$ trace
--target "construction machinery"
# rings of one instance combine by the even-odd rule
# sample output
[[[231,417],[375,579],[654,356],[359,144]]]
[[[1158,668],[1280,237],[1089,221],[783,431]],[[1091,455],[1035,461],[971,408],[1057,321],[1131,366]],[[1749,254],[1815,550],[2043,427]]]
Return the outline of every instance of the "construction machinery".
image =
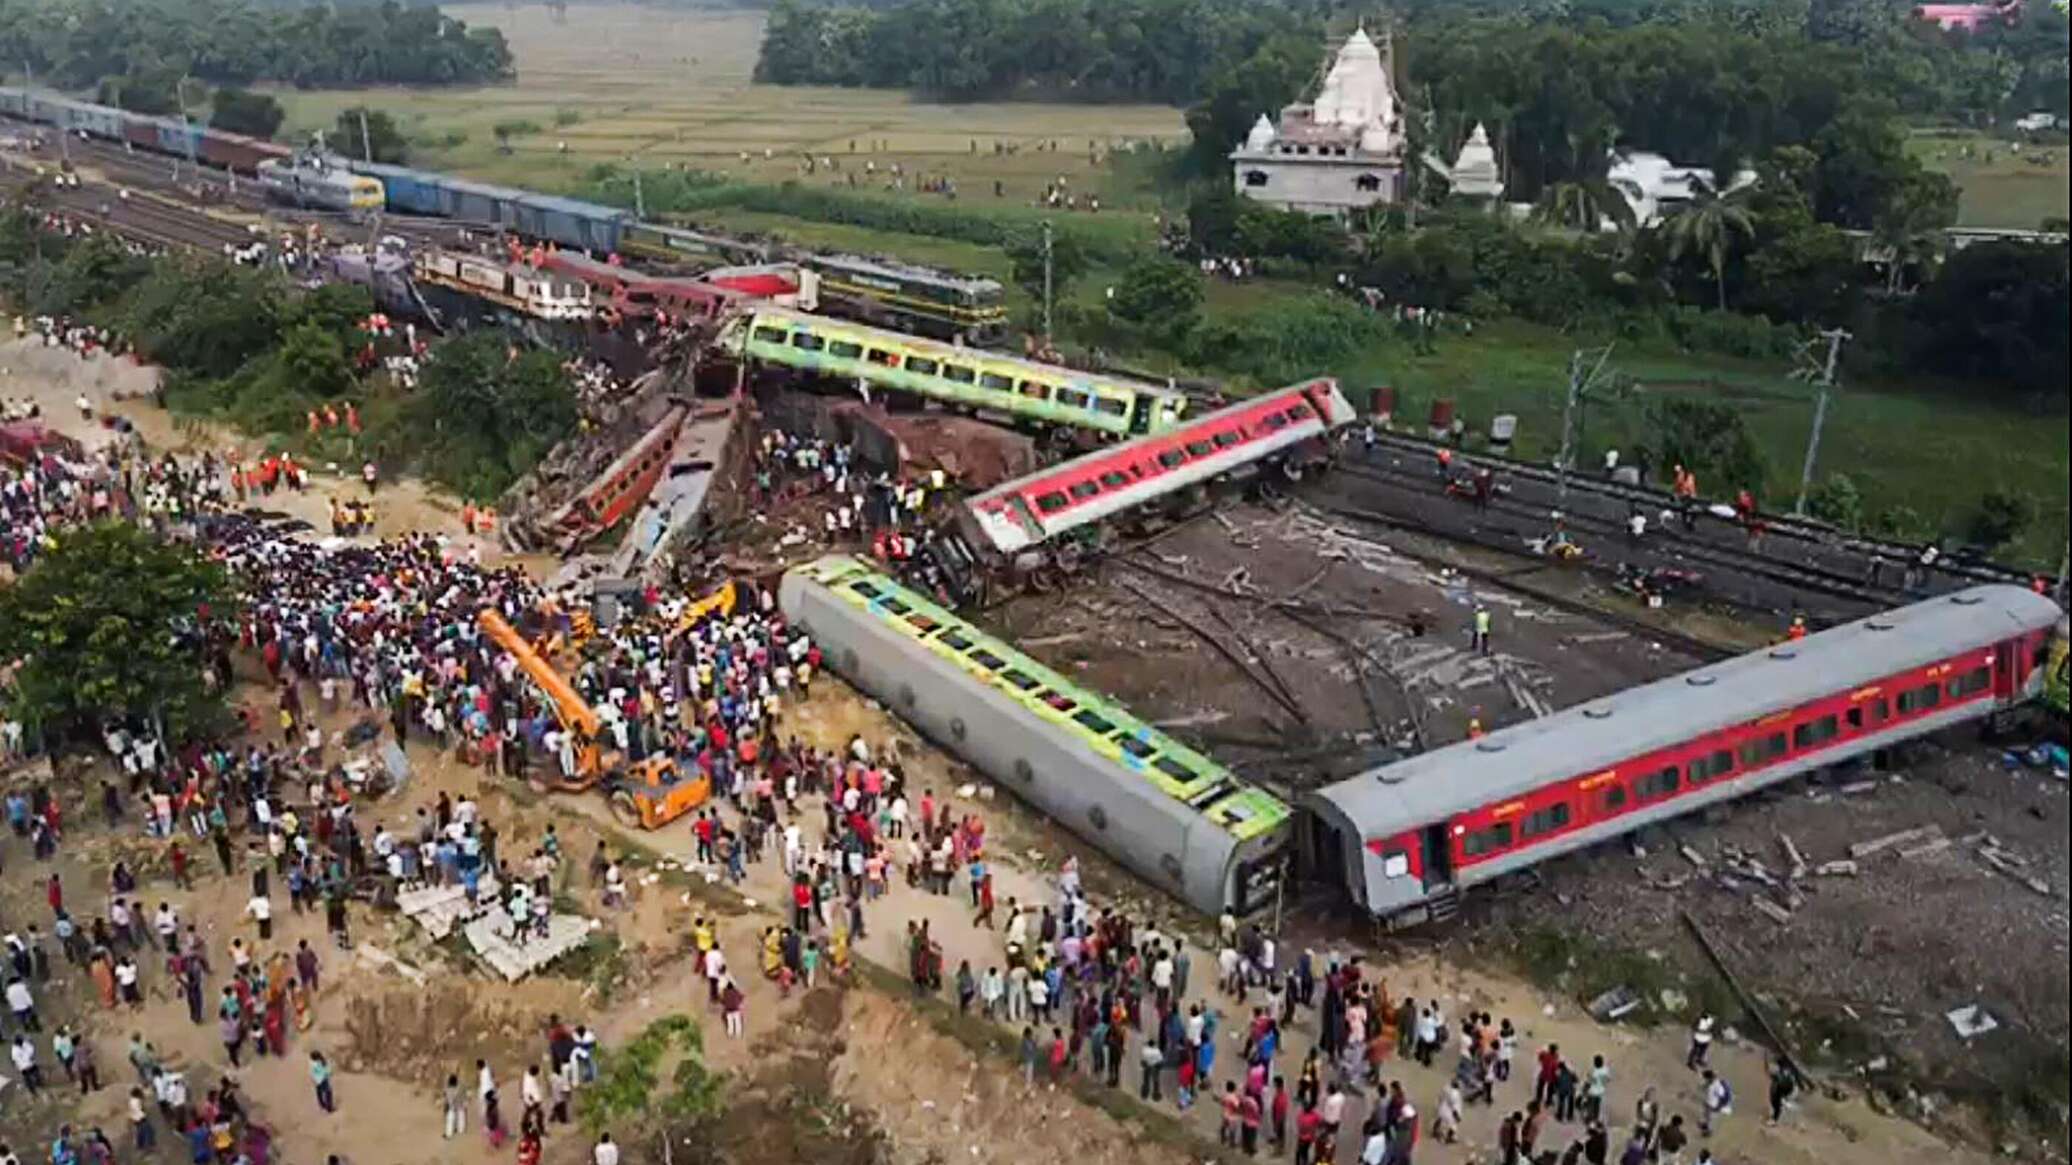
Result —
[[[710,780],[702,774],[686,778],[674,760],[664,754],[629,763],[623,753],[602,748],[598,741],[604,727],[602,718],[548,660],[494,609],[484,609],[477,618],[482,631],[512,655],[551,705],[562,728],[575,737],[573,773],[561,773],[545,781],[550,789],[566,792],[583,792],[602,787],[615,817],[625,825],[654,830],[704,804],[710,798]]]

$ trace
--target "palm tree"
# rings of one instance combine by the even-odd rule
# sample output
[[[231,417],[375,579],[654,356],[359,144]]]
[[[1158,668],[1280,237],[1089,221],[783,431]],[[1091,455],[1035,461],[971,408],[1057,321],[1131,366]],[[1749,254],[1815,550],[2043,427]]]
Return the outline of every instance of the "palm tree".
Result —
[[[1621,194],[1608,182],[1600,178],[1582,178],[1549,184],[1534,205],[1533,218],[1546,224],[1569,225],[1582,232],[1594,232],[1603,220],[1609,219],[1622,231],[1633,224],[1632,208]]]
[[[1661,225],[1668,235],[1670,259],[1673,263],[1692,251],[1703,255],[1714,274],[1720,310],[1727,306],[1724,282],[1724,267],[1736,235],[1744,239],[1752,237],[1754,228],[1750,213],[1733,194],[1723,197],[1707,188],[1699,187],[1694,199]]]

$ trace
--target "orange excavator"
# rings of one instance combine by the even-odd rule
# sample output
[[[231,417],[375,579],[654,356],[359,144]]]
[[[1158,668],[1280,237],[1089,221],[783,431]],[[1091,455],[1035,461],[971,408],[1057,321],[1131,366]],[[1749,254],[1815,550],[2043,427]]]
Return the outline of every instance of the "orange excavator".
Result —
[[[561,728],[575,736],[575,773],[556,776],[546,782],[554,791],[583,792],[602,786],[614,815],[624,825],[654,830],[704,804],[710,797],[710,780],[702,774],[686,779],[674,761],[662,754],[629,765],[621,752],[603,749],[598,742],[604,722],[567,680],[495,609],[484,609],[478,616],[479,627],[494,641],[511,654],[553,707]]]

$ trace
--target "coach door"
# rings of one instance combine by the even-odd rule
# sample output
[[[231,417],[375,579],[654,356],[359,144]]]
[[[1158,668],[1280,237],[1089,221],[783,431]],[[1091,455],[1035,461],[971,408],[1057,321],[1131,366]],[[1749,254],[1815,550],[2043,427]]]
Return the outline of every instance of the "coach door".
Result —
[[[1426,827],[1422,835],[1422,870],[1423,884],[1428,891],[1440,889],[1449,886],[1452,881],[1450,854],[1450,837],[1448,827],[1443,821]]]
[[[1159,404],[1150,393],[1138,392],[1133,395],[1129,424],[1129,433],[1134,436],[1146,434],[1150,428],[1152,410]]]
[[[2016,641],[2005,640],[1995,645],[1993,664],[1993,694],[1998,702],[2006,703],[2018,698],[2017,686],[2020,682],[2018,645]]]

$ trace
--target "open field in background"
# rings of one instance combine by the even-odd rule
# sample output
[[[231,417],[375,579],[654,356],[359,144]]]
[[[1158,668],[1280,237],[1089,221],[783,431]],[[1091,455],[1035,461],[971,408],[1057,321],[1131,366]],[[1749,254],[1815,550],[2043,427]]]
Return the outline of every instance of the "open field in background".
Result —
[[[994,200],[993,182],[1002,182],[1004,199],[1027,204],[1059,176],[1078,189],[1105,189],[1107,151],[1129,143],[1185,140],[1181,112],[1164,106],[1098,106],[1032,103],[941,105],[893,91],[778,87],[751,83],[763,20],[762,13],[655,8],[616,4],[571,6],[564,24],[539,5],[448,5],[457,18],[502,29],[517,59],[519,78],[510,86],[276,93],[288,110],[288,132],[329,128],[340,109],[364,103],[391,113],[412,139],[417,164],[540,188],[569,189],[593,164],[638,158],[649,168],[678,165],[746,180],[776,182],[795,178],[818,185],[883,185],[895,162],[909,175],[949,176],[964,201]],[[536,124],[540,132],[512,137],[510,154],[499,152],[493,126],[520,120]],[[809,153],[841,164],[805,176],[801,157]],[[1102,160],[1089,160],[1089,141],[1095,143]],[[876,164],[875,176],[860,174],[867,161]],[[1017,152],[994,153],[996,142]]]
[[[1846,382],[1830,403],[1815,480],[1835,472],[1849,476],[1863,493],[1867,516],[1901,504],[1952,531],[1961,530],[1981,494],[1996,487],[2028,494],[2036,504],[2037,518],[2010,556],[2053,570],[2064,549],[2068,517],[2067,460],[2072,443],[2072,418],[2023,411],[1961,386]],[[1550,461],[1558,450],[1568,362],[1576,341],[1552,329],[1514,322],[1478,326],[1472,337],[1446,337],[1433,355],[1419,357],[1402,345],[1383,346],[1350,367],[1333,370],[1351,388],[1393,383],[1398,389],[1398,418],[1421,423],[1435,398],[1453,398],[1472,427],[1486,427],[1489,416],[1505,411],[1519,416],[1517,455]],[[1763,502],[1778,510],[1791,507],[1815,404],[1812,389],[1775,366],[1729,358],[1615,347],[1609,363],[1641,386],[1631,395],[1587,404],[1578,465],[1594,469],[1607,448],[1618,448],[1629,462],[1646,441],[1644,411],[1649,397],[1683,392],[1731,402],[1743,413],[1769,464]]]
[[[895,161],[910,175],[948,175],[960,186],[956,206],[1030,225],[1045,216],[1030,205],[1045,183],[1063,176],[1076,190],[1101,192],[1101,214],[1050,212],[1083,229],[1149,243],[1156,198],[1144,182],[1148,164],[1089,152],[1086,143],[1185,142],[1180,111],[1164,107],[1037,104],[937,105],[898,92],[765,87],[750,82],[763,17],[759,13],[669,10],[612,4],[571,8],[565,25],[539,6],[466,5],[450,9],[465,21],[502,27],[518,59],[520,78],[509,86],[452,90],[282,93],[292,129],[326,128],[340,109],[363,102],[391,111],[411,137],[417,164],[545,190],[574,190],[593,164],[638,156],[649,169],[677,164],[746,181],[842,186],[870,160],[879,189]],[[1829,415],[1820,472],[1848,474],[1859,484],[1870,515],[1903,504],[1955,530],[1990,487],[2018,489],[2035,498],[2039,516],[2018,550],[2033,563],[2056,565],[2067,523],[2067,418],[2026,413],[1959,385],[1845,384]],[[1501,411],[1520,416],[1519,453],[1549,459],[1558,444],[1562,390],[1572,338],[1528,324],[1479,326],[1472,338],[1449,336],[1427,357],[1382,336],[1363,358],[1330,372],[1355,389],[1390,382],[1399,388],[1399,417],[1420,418],[1435,397],[1450,396],[1476,424]],[[1686,391],[1731,399],[1744,410],[1770,461],[1766,501],[1789,506],[1811,417],[1811,392],[1779,367],[1723,358],[1621,348],[1612,363],[1655,393]],[[2014,150],[2001,141],[1923,132],[1911,147],[1965,186],[1964,223],[2028,227],[2068,210],[2065,147]],[[727,207],[691,215],[701,227],[768,234],[802,245],[886,254],[1007,281],[1008,261],[998,248]],[[1632,452],[1643,442],[1644,395],[1589,407],[1582,463],[1597,464],[1607,446]],[[1233,318],[1299,288],[1269,281],[1234,284],[1211,280],[1205,304],[1210,317]],[[1068,292],[1068,300],[1094,312],[1118,271],[1094,268]],[[499,152],[492,126],[522,119],[540,126]],[[1129,360],[1149,372],[1188,372],[1155,353]],[[808,152],[841,164],[805,175],[799,156]],[[1034,313],[1025,295],[1010,286],[1010,304],[1024,320]],[[1015,145],[1019,153],[994,153],[994,142]]]
[[[1909,140],[1909,148],[1928,166],[1948,174],[1961,190],[1959,225],[1968,226],[2037,229],[2044,219],[2072,216],[2072,152],[2064,145],[2017,146],[2001,139],[1963,131],[1922,131]]]

